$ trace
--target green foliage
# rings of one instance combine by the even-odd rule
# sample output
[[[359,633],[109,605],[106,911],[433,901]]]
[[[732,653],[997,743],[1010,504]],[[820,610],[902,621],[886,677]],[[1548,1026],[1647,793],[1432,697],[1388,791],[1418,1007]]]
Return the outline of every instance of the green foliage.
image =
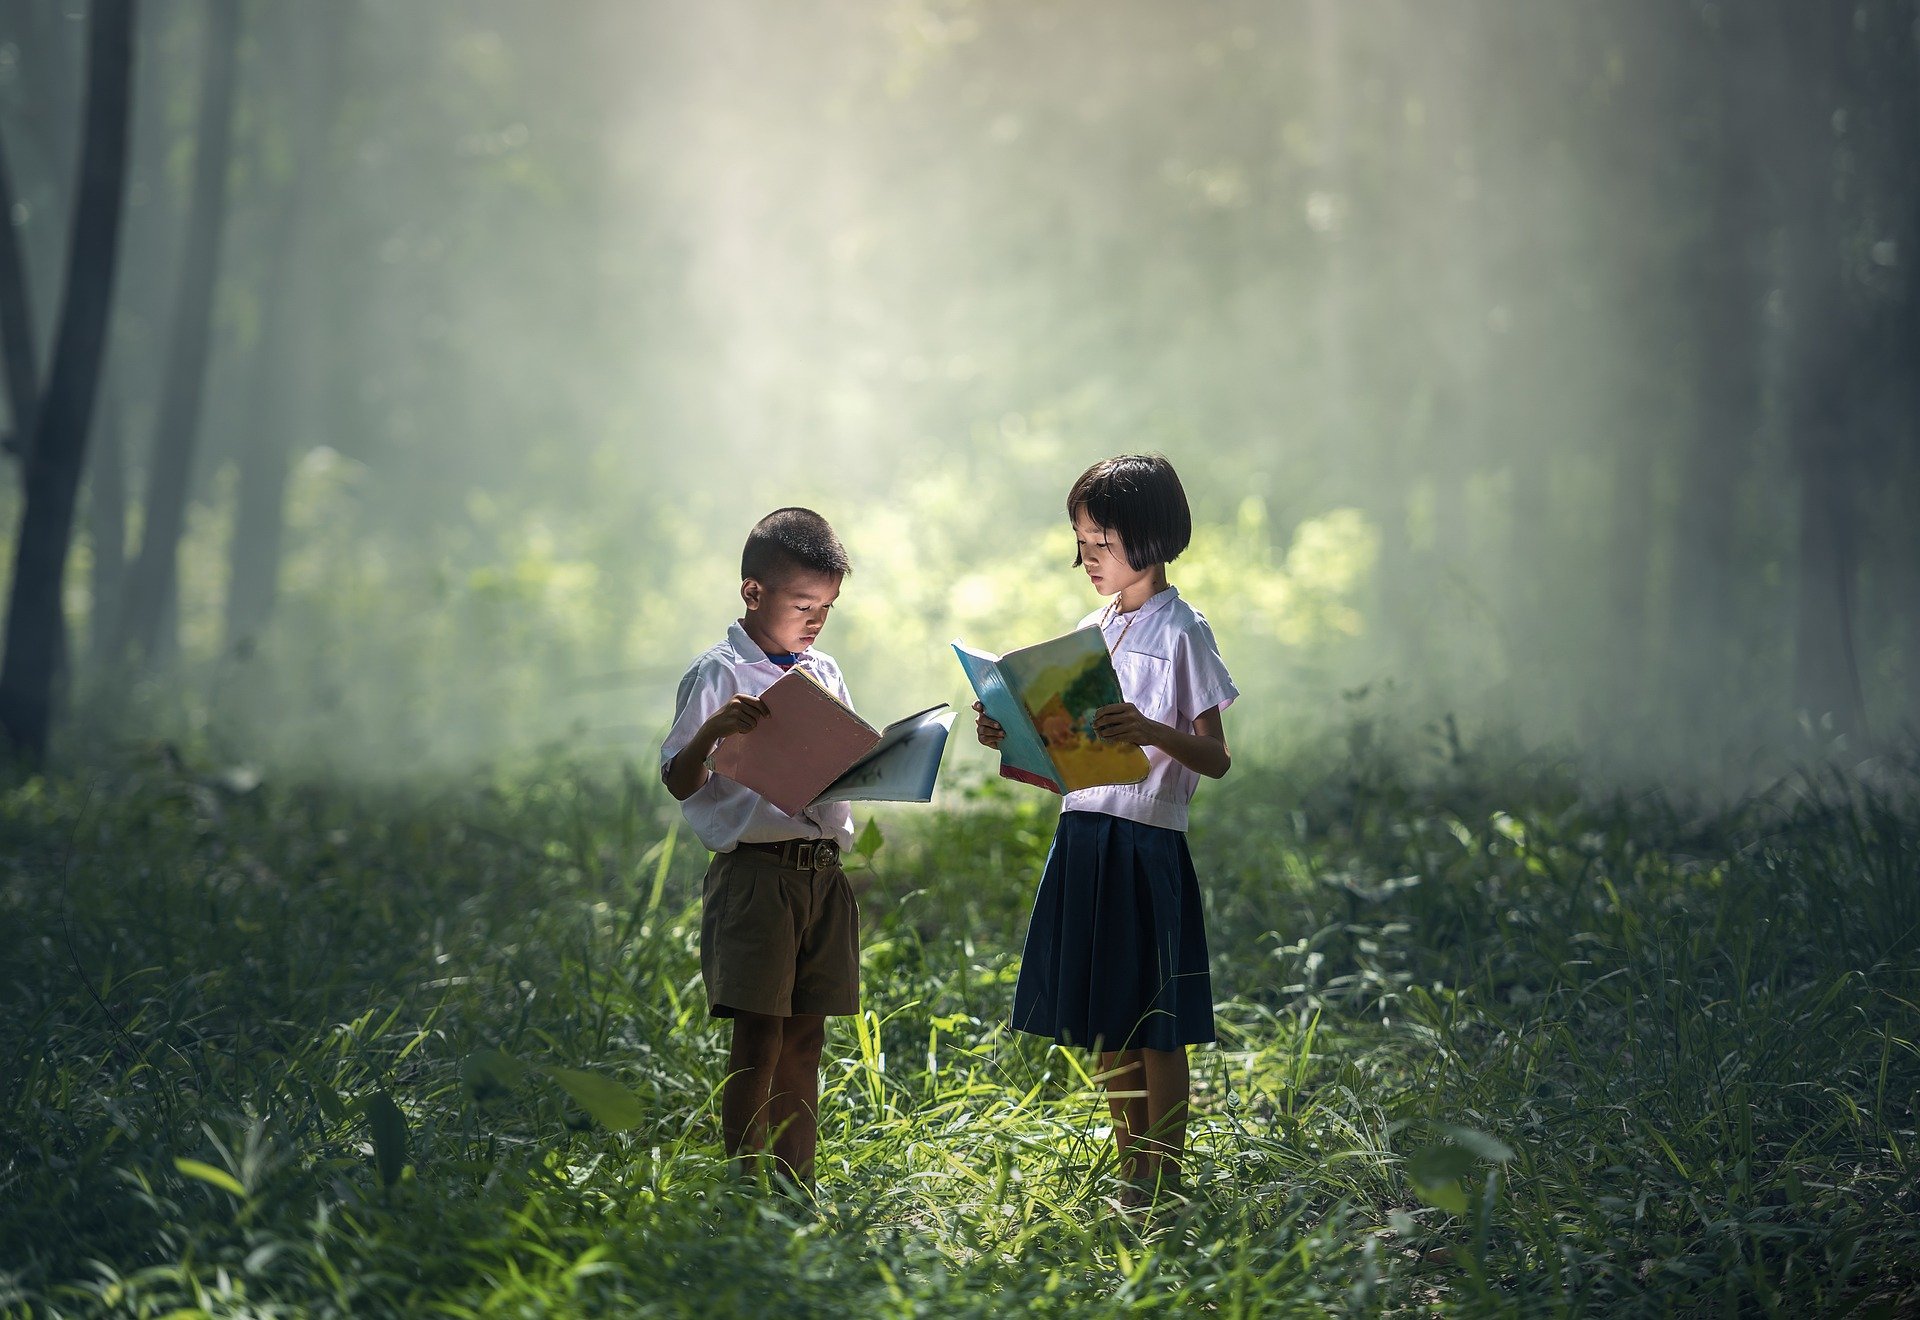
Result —
[[[1287,770],[1245,764],[1199,799],[1193,842],[1206,889],[1221,1046],[1196,1052],[1189,1206],[1140,1222],[1116,1212],[1106,1112],[1080,1057],[1004,1027],[1022,928],[1053,820],[1043,797],[989,781],[941,811],[891,810],[864,853],[864,1013],[833,1024],[825,1066],[819,1203],[800,1203],[733,1180],[721,1157],[715,1100],[725,1068],[725,1028],[707,1017],[697,975],[699,851],[676,846],[673,806],[646,774],[611,780],[570,773],[381,797],[273,780],[242,794],[157,762],[86,780],[31,779],[0,794],[0,1309],[26,1315],[719,1315],[1097,1314],[1200,1311],[1225,1315],[1839,1313],[1920,1302],[1913,1128],[1920,1062],[1910,1023],[1920,992],[1920,813],[1909,781],[1809,783],[1719,814],[1585,797],[1563,771],[1488,768],[1457,750],[1443,769],[1413,777],[1366,755]]]
[[[390,1187],[399,1181],[407,1163],[408,1147],[408,1127],[405,1117],[389,1095],[377,1093],[366,1098],[362,1106],[369,1130],[376,1168],[383,1186]]]
[[[885,842],[876,820],[870,817],[855,840],[853,852],[857,855],[870,860],[876,855]]]
[[[691,494],[647,524],[663,543],[643,555],[602,544],[593,525],[473,491],[457,525],[371,533],[361,522],[378,480],[373,470],[330,450],[313,450],[293,470],[288,497],[289,551],[273,626],[237,655],[221,631],[235,487],[226,481],[192,523],[183,549],[182,664],[162,682],[127,693],[116,676],[99,674],[74,711],[85,734],[123,739],[131,728],[287,773],[409,781],[424,773],[464,772],[482,758],[529,759],[559,745],[580,756],[608,743],[631,750],[663,735],[682,668],[716,639],[739,608],[730,551],[715,554],[715,527],[748,528],[742,508]],[[1065,520],[1050,513],[982,543],[963,471],[930,472],[888,502],[826,503],[857,564],[821,646],[843,663],[862,711],[883,718],[945,699],[964,710],[973,697],[946,644],[957,635],[996,650],[1054,637],[1101,602],[1076,570]],[[1358,608],[1367,590],[1377,532],[1357,510],[1335,510],[1280,535],[1251,497],[1229,523],[1201,523],[1173,578],[1213,624],[1228,657],[1260,658],[1235,667],[1246,696],[1233,717],[1241,737],[1277,723],[1310,724],[1318,702],[1303,699],[1366,630]],[[983,750],[956,746],[949,756],[986,762]]]
[[[623,1131],[640,1126],[646,1120],[646,1111],[640,1099],[626,1088],[607,1078],[594,1073],[548,1065],[543,1071],[555,1081],[597,1122],[610,1131]]]

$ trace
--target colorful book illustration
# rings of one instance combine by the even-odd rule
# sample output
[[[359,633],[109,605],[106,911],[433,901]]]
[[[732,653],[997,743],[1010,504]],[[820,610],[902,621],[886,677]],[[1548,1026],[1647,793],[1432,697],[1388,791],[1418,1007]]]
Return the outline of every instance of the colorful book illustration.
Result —
[[[770,712],[751,731],[723,739],[711,757],[714,771],[761,794],[783,811],[792,816],[817,803],[860,800],[930,801],[954,712],[943,702],[876,730],[798,666],[760,693]]]
[[[1138,747],[1101,738],[1093,730],[1093,712],[1124,700],[1104,638],[1096,627],[1085,627],[1067,635],[996,657],[955,641],[954,649],[987,715],[1005,728],[1000,774],[1059,793],[1097,786],[1139,782],[1148,774],[1148,760]]]

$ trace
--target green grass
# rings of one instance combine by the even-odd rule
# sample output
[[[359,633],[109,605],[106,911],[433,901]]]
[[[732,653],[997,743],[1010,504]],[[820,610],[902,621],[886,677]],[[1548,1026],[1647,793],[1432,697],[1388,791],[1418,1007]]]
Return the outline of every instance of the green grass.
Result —
[[[893,811],[865,876],[865,1016],[833,1023],[825,1068],[820,1204],[806,1207],[728,1179],[714,1110],[725,1039],[706,1016],[695,947],[701,853],[673,830],[674,808],[651,783],[566,769],[406,795],[275,784],[241,793],[159,764],[14,784],[0,802],[0,1312],[24,1315],[911,1315],[1102,1314],[1912,1314],[1920,1305],[1920,1008],[1920,807],[1912,776],[1802,784],[1715,814],[1586,794],[1565,772],[1446,768],[1417,781],[1362,760],[1310,771],[1242,768],[1199,798],[1193,843],[1208,899],[1221,1047],[1196,1052],[1191,1207],[1142,1227],[1110,1212],[1105,1116],[1078,1057],[1004,1028],[1024,918],[1052,826],[1040,794],[989,786],[952,811]]]

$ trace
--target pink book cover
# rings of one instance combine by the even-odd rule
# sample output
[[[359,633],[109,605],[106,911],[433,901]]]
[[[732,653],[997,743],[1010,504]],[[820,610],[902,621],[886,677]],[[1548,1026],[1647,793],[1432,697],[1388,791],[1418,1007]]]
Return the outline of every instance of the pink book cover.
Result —
[[[794,668],[760,694],[770,713],[749,732],[725,738],[711,757],[714,771],[761,794],[782,811],[794,816],[880,740],[880,734],[802,670]]]

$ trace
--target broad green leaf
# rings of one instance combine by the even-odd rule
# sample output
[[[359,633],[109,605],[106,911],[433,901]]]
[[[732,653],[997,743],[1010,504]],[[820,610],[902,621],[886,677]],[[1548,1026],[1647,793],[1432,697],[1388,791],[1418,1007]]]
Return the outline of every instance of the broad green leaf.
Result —
[[[553,1066],[544,1069],[588,1114],[609,1130],[619,1131],[636,1127],[644,1120],[645,1110],[639,1098],[622,1085],[598,1074]]]
[[[400,1177],[407,1161],[408,1129],[404,1114],[387,1094],[380,1092],[367,1097],[361,1104],[369,1126],[376,1166],[384,1186],[391,1187]]]
[[[1511,1147],[1497,1138],[1476,1129],[1455,1125],[1443,1125],[1442,1130],[1452,1143],[1462,1148],[1474,1157],[1499,1164],[1508,1163],[1516,1154]]]
[[[239,1181],[226,1171],[198,1160],[176,1158],[174,1162],[179,1172],[224,1190],[241,1199],[245,1199],[246,1193]]]
[[[1421,1149],[1408,1159],[1406,1169],[1416,1193],[1429,1204],[1454,1215],[1463,1215],[1467,1207],[1466,1197],[1458,1179],[1472,1171],[1474,1160],[1472,1154],[1460,1146],[1449,1143],[1441,1143]]]
[[[1466,1194],[1458,1182],[1449,1180],[1430,1184],[1414,1179],[1412,1183],[1417,1194],[1430,1205],[1456,1216],[1465,1215],[1467,1208]]]
[[[1473,1173],[1477,1162],[1483,1160],[1503,1165],[1515,1158],[1512,1148],[1493,1136],[1475,1129],[1457,1125],[1441,1125],[1447,1139],[1418,1151],[1407,1160],[1406,1170],[1417,1193],[1429,1204],[1455,1215],[1465,1214],[1468,1199],[1459,1181]]]
[[[523,1081],[528,1071],[526,1065],[497,1049],[484,1049],[467,1056],[461,1063],[462,1080],[474,1096],[481,1097],[513,1090]]]
[[[870,817],[854,843],[854,852],[870,858],[884,845],[884,838],[874,818]]]
[[[1435,1183],[1457,1179],[1472,1173],[1474,1162],[1473,1154],[1459,1145],[1447,1141],[1423,1148],[1410,1157],[1406,1165],[1409,1176],[1417,1182]]]

